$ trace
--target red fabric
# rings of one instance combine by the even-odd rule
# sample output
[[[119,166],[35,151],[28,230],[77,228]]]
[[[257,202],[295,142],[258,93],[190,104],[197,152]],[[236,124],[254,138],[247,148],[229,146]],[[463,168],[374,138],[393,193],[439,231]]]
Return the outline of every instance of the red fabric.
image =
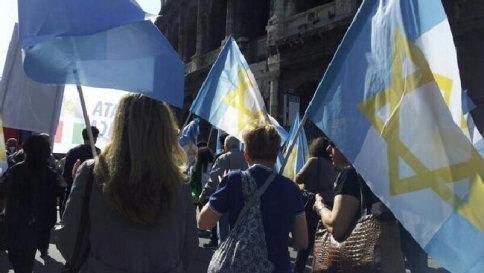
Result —
[[[5,142],[10,138],[14,138],[18,140],[19,140],[19,132],[18,130],[13,128],[3,127],[3,131],[5,140]]]

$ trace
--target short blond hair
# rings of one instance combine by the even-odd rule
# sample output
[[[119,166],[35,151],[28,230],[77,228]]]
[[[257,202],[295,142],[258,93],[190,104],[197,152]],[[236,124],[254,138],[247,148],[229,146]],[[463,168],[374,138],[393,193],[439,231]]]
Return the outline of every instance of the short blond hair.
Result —
[[[245,151],[252,160],[262,160],[270,162],[275,162],[280,148],[281,139],[276,129],[273,125],[265,123],[258,121],[254,121],[249,124],[244,130],[242,136],[245,146]]]

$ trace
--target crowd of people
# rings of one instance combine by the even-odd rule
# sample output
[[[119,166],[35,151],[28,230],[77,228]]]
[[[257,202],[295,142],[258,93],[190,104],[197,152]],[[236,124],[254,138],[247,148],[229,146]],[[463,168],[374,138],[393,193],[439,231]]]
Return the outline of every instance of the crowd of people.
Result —
[[[28,138],[19,150],[18,140],[8,139],[6,145],[9,166],[0,183],[0,211],[4,211],[6,231],[1,234],[0,247],[8,251],[8,257],[15,273],[32,272],[36,250],[40,251],[42,258],[48,255],[50,233],[60,218],[61,233],[56,231],[55,242],[66,261],[66,268],[77,266],[81,257],[79,272],[185,272],[193,259],[201,237],[209,237],[210,241],[202,247],[218,250],[225,241],[237,238],[230,233],[244,215],[248,201],[246,183],[253,182],[257,189],[264,188],[257,203],[260,209],[264,247],[270,270],[261,272],[305,272],[308,258],[312,252],[318,223],[328,230],[336,240],[343,239],[352,228],[363,203],[370,208],[378,199],[366,185],[351,164],[331,141],[321,137],[311,141],[308,161],[293,181],[275,172],[274,165],[281,147],[281,140],[274,126],[260,123],[251,123],[243,131],[243,151],[238,138],[224,134],[218,139],[224,150],[216,156],[205,142],[199,142],[196,158],[192,166],[188,166],[186,154],[178,142],[179,129],[173,113],[168,105],[139,94],[129,94],[122,98],[116,113],[111,141],[102,151],[96,148],[97,155],[93,155],[86,128],[81,132],[85,142],[73,148],[63,157],[56,160],[52,154],[50,137],[46,134],[34,135]],[[406,256],[412,273],[426,272],[427,256],[401,226],[403,252]],[[296,261],[292,266],[289,254],[289,246],[298,249]],[[96,127],[90,127],[95,141],[100,133]],[[79,240],[84,236],[88,246],[79,246]],[[397,222],[390,214],[386,220]],[[81,255],[80,248],[84,248],[86,255]]]

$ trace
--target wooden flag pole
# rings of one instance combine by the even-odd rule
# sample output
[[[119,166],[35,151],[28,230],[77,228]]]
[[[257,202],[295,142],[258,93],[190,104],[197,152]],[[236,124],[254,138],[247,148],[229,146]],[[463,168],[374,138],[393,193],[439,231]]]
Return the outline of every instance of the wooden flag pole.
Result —
[[[88,135],[90,145],[93,158],[96,158],[97,156],[94,139],[88,114],[83,93],[82,86],[80,85],[80,81],[76,70],[74,70],[74,74],[76,79],[77,84],[76,84],[81,104],[82,110],[86,128]]]
[[[211,138],[214,127],[213,128],[213,124],[210,129],[210,130],[207,142],[207,147],[209,145]]]
[[[85,124],[87,131],[93,158],[96,158],[97,156],[94,139],[88,115],[86,106],[82,89],[81,85],[78,84],[77,87],[81,103]]]
[[[295,145],[297,138],[305,124],[305,121],[306,123],[308,117],[307,113],[305,113],[297,130],[293,139],[292,138],[290,144],[288,147],[284,156],[284,160],[281,167],[279,171],[279,174],[282,174],[287,164],[288,158],[292,151]]]

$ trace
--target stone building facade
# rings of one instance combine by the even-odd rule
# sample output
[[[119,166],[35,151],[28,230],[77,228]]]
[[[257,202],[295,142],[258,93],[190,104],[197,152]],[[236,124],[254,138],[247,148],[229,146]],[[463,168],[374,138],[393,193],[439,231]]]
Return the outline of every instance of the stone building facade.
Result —
[[[297,111],[304,112],[335,51],[338,46],[362,1],[358,0],[162,0],[160,16],[156,24],[180,54],[185,64],[185,110],[178,114],[181,121],[187,117],[189,108],[206,76],[217,57],[228,34],[234,37],[251,67],[267,107],[271,115],[277,118],[279,122],[287,127],[292,121],[293,116]],[[480,92],[484,85],[484,46],[484,3],[480,0],[443,0],[454,35],[458,55],[463,87],[469,90],[470,96],[479,108],[472,112],[479,127],[484,129],[484,98],[484,92]],[[309,139],[322,133],[309,123],[305,126]]]

